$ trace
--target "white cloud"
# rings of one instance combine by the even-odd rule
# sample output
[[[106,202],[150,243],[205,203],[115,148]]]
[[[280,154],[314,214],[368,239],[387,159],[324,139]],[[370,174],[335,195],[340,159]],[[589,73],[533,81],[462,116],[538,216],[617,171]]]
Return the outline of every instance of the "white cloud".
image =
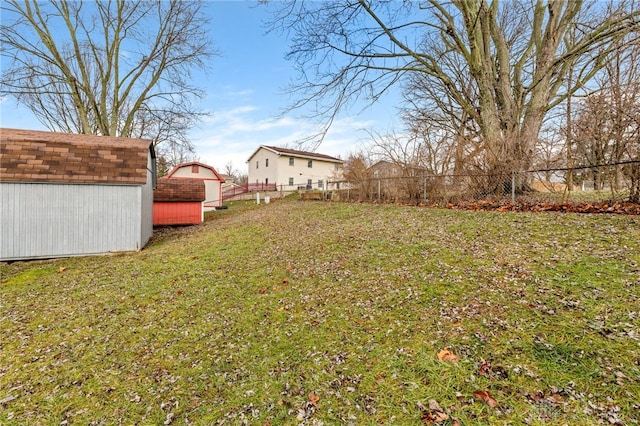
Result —
[[[283,146],[294,147],[297,142],[317,133],[320,126],[310,120],[289,116],[269,117],[264,110],[253,105],[240,105],[216,112],[213,116],[208,118],[193,135],[193,140],[199,160],[213,166],[218,170],[223,170],[225,165],[231,162],[236,169],[246,173],[248,157],[261,145]],[[377,123],[373,120],[350,117],[339,117],[333,123],[317,152],[342,158],[362,147],[369,136],[364,129],[373,129]]]

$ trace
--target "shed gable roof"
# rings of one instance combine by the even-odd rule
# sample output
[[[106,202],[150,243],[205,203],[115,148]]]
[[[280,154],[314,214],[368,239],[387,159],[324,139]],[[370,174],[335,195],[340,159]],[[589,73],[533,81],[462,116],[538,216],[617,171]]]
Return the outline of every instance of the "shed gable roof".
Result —
[[[205,185],[202,179],[187,178],[173,179],[165,177],[158,180],[156,189],[154,191],[154,201],[170,202],[187,201],[196,201],[201,202],[205,200]]]
[[[327,155],[313,152],[303,151],[277,147],[271,146],[261,145],[249,158],[249,162],[253,156],[261,149],[266,149],[271,151],[279,155],[286,155],[296,157],[311,159],[315,159],[329,162],[333,162],[342,164],[343,160]]]
[[[57,133],[51,132],[1,128],[0,133],[0,180],[4,181],[125,184],[142,185],[147,182],[147,169],[149,152],[154,156],[151,140],[129,138]]]
[[[210,170],[216,178],[216,179],[221,181],[223,184],[226,180],[216,171],[214,167],[207,165],[203,163],[197,162],[193,162],[182,163],[177,165],[167,174],[166,178],[177,177],[182,177],[180,176],[173,176],[179,169],[186,168],[196,165],[203,168]]]

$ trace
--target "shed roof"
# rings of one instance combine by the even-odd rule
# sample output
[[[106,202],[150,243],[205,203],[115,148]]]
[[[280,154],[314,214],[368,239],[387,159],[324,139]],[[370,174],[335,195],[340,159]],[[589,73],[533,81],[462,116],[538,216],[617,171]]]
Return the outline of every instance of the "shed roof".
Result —
[[[343,160],[328,155],[305,151],[295,150],[287,148],[283,148],[271,146],[262,145],[257,149],[255,150],[249,158],[249,162],[253,156],[261,149],[266,149],[275,153],[279,155],[286,155],[294,157],[298,157],[310,159],[314,159],[326,161],[328,162],[343,163]]]
[[[158,179],[156,188],[154,191],[154,201],[170,202],[187,201],[197,201],[201,202],[205,200],[205,187],[204,180],[195,178],[188,178],[172,179],[166,177]]]
[[[214,167],[198,162],[195,161],[191,162],[182,163],[177,165],[168,173],[166,177],[169,178],[174,177],[178,177],[183,178],[180,176],[173,176],[179,169],[195,165],[209,170],[213,173],[217,180],[221,181],[221,183],[225,183],[225,179],[216,171]]]
[[[0,133],[0,180],[5,181],[122,184],[145,185],[147,178],[148,156],[150,152],[155,157],[152,141],[143,139],[75,134],[69,134],[41,131],[1,128]]]

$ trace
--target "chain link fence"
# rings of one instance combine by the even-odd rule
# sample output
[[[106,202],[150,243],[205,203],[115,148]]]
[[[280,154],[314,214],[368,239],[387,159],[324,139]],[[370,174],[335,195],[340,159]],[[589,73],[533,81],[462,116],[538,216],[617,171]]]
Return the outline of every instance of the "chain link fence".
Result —
[[[404,171],[402,176],[380,176],[353,181],[339,181],[329,182],[333,188],[341,188],[327,192],[327,198],[336,201],[347,201],[419,204],[438,206],[462,205],[481,202],[503,205],[515,205],[519,204],[532,205],[541,203],[562,204],[599,203],[640,203],[640,160],[619,163],[568,168],[545,169],[511,172],[507,170],[492,174],[480,173],[447,174],[439,175]]]

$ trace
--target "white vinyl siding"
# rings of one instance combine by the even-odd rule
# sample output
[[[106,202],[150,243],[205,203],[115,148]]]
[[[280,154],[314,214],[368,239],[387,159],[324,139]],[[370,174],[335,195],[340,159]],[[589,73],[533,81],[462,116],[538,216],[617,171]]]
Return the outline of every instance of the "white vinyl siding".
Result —
[[[20,183],[2,182],[0,186],[0,240],[0,259],[7,260],[12,259],[57,257],[137,250],[142,248],[152,233],[150,184],[144,186],[120,185]],[[142,206],[143,198],[148,206]],[[143,220],[142,214],[150,216]]]
[[[335,170],[335,166],[337,163],[340,170],[341,166],[335,161],[326,161],[319,158],[310,158],[302,156],[298,157],[285,153],[281,155],[274,151],[265,147],[260,147],[248,160],[248,164],[253,165],[257,162],[264,165],[268,158],[269,168],[263,167],[257,169],[254,167],[249,167],[249,182],[262,183],[270,182],[277,185],[278,190],[289,191],[297,190],[300,187],[305,188],[309,179],[311,179],[311,185],[313,189],[317,189],[317,181],[322,180],[324,189],[331,189],[327,182],[338,179]],[[308,167],[310,161],[312,165],[312,169]],[[291,177],[293,177],[293,185],[291,182]]]

